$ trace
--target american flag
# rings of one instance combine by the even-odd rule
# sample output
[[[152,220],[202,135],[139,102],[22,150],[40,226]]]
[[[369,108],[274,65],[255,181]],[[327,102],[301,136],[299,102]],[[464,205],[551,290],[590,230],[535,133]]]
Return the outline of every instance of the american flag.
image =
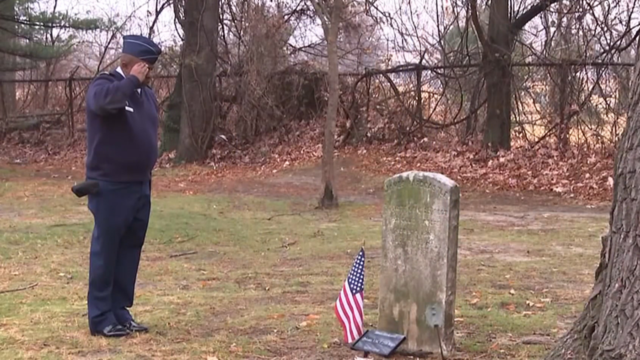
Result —
[[[351,343],[358,339],[363,333],[363,303],[364,281],[364,267],[365,255],[364,248],[361,249],[355,260],[338,298],[335,305],[335,313],[342,326],[344,334],[344,342]]]

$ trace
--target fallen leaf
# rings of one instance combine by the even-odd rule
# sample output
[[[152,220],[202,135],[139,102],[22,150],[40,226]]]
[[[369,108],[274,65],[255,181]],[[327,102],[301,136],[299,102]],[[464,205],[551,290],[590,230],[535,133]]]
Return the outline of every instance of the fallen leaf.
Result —
[[[515,311],[516,306],[514,305],[516,304],[511,303],[504,306],[505,309],[511,311]]]
[[[480,299],[476,298],[475,298],[469,301],[470,306],[471,305],[474,305],[478,303],[479,303]]]
[[[277,319],[284,318],[285,315],[281,313],[277,314],[273,314],[269,316],[269,317],[273,319]]]
[[[209,360],[219,360],[216,356],[210,357],[208,355],[206,359]]]
[[[306,317],[307,320],[316,320],[320,318],[320,316],[319,315],[311,314]]]
[[[511,289],[509,292],[510,295],[515,295],[515,293],[516,293],[514,289]]]

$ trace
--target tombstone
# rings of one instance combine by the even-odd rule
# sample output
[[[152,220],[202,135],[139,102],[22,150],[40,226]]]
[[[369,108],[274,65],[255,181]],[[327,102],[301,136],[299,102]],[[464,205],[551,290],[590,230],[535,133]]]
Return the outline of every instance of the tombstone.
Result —
[[[454,350],[454,328],[460,191],[456,183],[442,174],[411,171],[393,176],[385,181],[385,199],[383,217],[383,233],[380,282],[378,330],[406,335],[406,339],[396,352],[407,355],[423,356],[429,354],[440,354],[439,338],[446,357]]]

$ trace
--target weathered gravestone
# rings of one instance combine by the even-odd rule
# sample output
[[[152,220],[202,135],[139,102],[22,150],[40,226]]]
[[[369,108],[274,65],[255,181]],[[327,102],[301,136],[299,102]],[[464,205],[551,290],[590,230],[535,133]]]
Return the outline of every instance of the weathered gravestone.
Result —
[[[383,234],[380,282],[378,330],[406,335],[406,340],[396,352],[413,355],[423,355],[431,353],[440,354],[439,335],[445,356],[451,353],[454,347],[454,320],[456,285],[459,208],[460,193],[458,185],[443,174],[411,171],[393,176],[385,181],[385,198],[383,218]]]

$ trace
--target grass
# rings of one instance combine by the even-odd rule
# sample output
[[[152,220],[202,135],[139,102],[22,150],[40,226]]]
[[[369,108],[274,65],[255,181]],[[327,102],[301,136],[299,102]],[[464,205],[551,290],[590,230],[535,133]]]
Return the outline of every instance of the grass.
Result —
[[[85,304],[90,230],[93,224],[84,200],[73,197],[62,180],[18,180],[11,178],[0,185],[0,290],[39,284],[25,291],[0,294],[0,359],[231,359],[300,359],[313,355],[328,359],[354,358],[350,351],[334,342],[342,334],[331,309],[359,246],[366,240],[367,247],[365,321],[375,327],[377,315],[377,263],[380,253],[379,206],[350,203],[333,212],[306,211],[314,205],[299,201],[235,195],[185,195],[170,193],[155,194],[150,226],[139,273],[134,316],[151,327],[152,333],[125,339],[109,340],[88,336]],[[461,359],[536,359],[547,350],[544,345],[521,345],[520,338],[536,334],[554,337],[569,325],[588,295],[600,248],[599,236],[606,228],[606,217],[535,217],[535,226],[509,227],[461,215],[456,316],[456,341]],[[170,256],[192,251],[196,254],[174,257]]]

